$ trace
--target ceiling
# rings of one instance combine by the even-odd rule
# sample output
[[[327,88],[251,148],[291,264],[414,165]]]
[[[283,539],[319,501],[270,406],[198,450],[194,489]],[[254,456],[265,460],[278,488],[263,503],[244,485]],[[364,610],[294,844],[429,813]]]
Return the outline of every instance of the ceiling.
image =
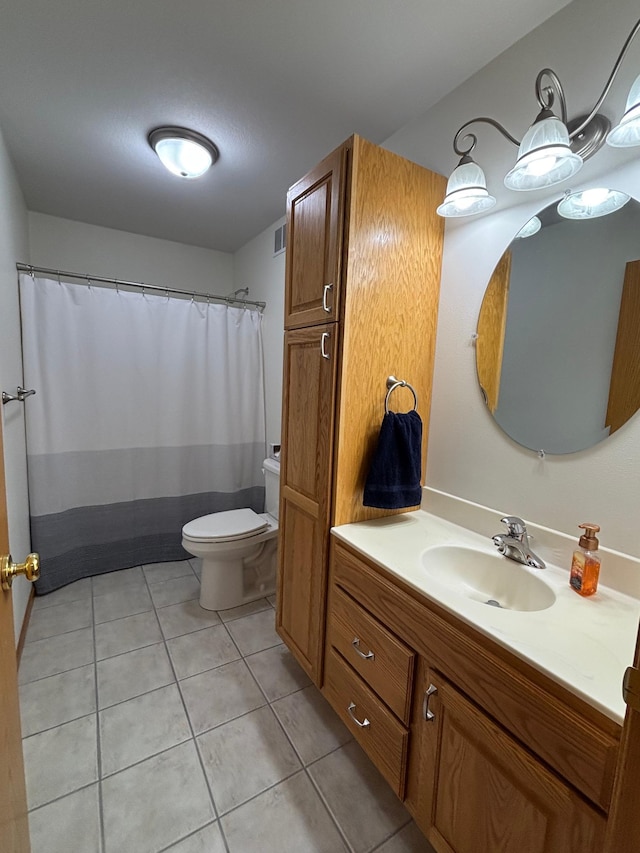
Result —
[[[536,26],[567,4],[567,0],[446,0],[203,0],[3,0],[0,46],[0,124],[29,209],[61,217],[229,252],[235,251],[284,214],[286,188],[354,131],[378,144],[427,109]],[[199,181],[183,181],[165,171],[145,141],[150,129],[164,124],[187,126],[211,138],[220,150],[220,161]]]

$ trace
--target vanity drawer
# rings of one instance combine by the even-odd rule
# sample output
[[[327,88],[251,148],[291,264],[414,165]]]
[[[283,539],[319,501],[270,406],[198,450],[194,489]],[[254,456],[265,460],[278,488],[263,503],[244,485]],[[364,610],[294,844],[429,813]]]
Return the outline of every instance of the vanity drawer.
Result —
[[[345,659],[400,719],[408,724],[410,713],[414,663],[415,656],[413,651],[339,588],[334,586],[332,592],[328,633],[328,641]]]
[[[332,647],[326,656],[323,693],[351,732],[398,796],[403,800],[406,778],[408,732],[373,692],[348,665]]]

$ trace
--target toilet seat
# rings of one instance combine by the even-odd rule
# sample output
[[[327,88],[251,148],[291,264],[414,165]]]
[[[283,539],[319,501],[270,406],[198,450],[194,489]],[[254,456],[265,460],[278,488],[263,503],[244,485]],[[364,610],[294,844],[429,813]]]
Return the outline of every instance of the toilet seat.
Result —
[[[249,508],[243,508],[234,510],[219,512],[203,516],[187,523],[182,530],[183,537],[194,542],[231,542],[250,538],[268,529],[270,525],[266,519]]]

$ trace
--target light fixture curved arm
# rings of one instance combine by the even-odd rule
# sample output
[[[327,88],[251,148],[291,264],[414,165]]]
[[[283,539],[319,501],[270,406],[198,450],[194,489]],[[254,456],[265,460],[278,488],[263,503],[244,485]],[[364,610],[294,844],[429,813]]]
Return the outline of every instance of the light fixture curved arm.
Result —
[[[503,136],[516,146],[520,146],[520,142],[508,132],[505,127],[495,120],[489,117],[476,117],[466,122],[459,128],[454,137],[453,144],[454,150],[458,156],[463,156],[468,155],[474,150],[477,143],[477,136],[472,133],[462,133],[471,125],[479,122],[489,124],[499,131]],[[472,139],[471,144],[467,149],[462,149],[459,143],[461,139]]]
[[[565,125],[567,121],[566,99],[564,89],[558,76],[551,68],[544,68],[538,73],[535,84],[536,99],[543,110],[551,110],[555,101],[555,93],[559,97],[561,113],[561,120]],[[543,86],[542,83],[545,77],[550,79],[552,86]]]
[[[640,19],[639,19],[628,36],[621,50],[603,90],[591,111],[577,128],[573,129],[569,135],[570,139],[573,139],[584,130],[597,113],[609,92],[630,45],[634,38],[640,30]]]

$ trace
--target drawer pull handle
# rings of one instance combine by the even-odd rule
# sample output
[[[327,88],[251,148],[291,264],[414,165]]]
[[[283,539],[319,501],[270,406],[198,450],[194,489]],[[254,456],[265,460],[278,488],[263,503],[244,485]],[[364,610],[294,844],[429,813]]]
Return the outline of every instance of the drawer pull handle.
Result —
[[[321,338],[321,356],[325,359],[329,359],[330,355],[327,351],[326,346],[326,342],[330,339],[330,334],[327,332],[323,332]]]
[[[375,660],[375,655],[371,650],[367,653],[362,652],[359,647],[360,641],[358,637],[355,637],[352,642],[352,645],[357,654],[363,659],[368,660]]]
[[[348,706],[347,710],[352,720],[361,728],[369,727],[371,725],[369,720],[365,717],[364,721],[360,722],[356,717],[353,712],[357,706],[352,702]]]
[[[428,722],[435,720],[435,715],[429,708],[430,697],[438,692],[438,688],[431,683],[424,695],[423,702],[423,715],[424,719]]]
[[[334,288],[332,283],[324,285],[323,289],[322,306],[323,310],[327,313],[332,313],[332,308],[328,304],[328,295],[330,291]]]

